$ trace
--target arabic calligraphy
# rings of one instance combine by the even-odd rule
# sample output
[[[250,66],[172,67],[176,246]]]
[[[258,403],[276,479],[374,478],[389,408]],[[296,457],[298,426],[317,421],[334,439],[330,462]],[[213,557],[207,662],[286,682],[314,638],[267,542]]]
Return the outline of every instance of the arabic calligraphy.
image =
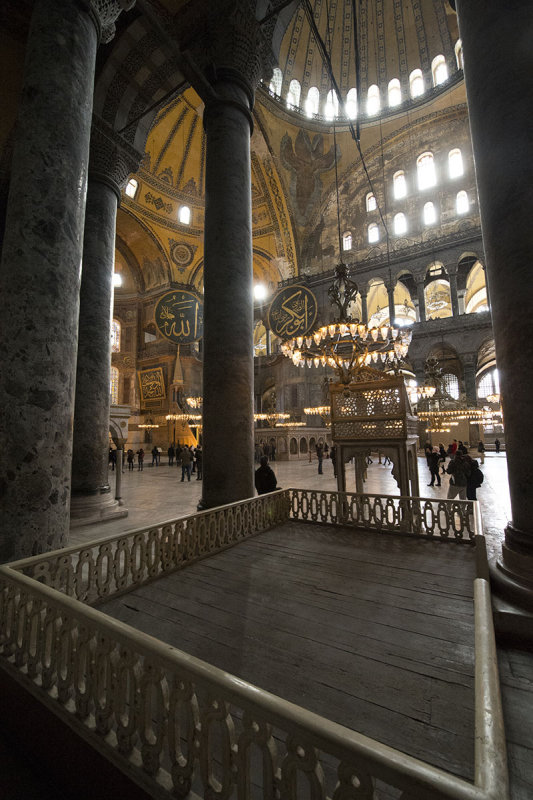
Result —
[[[269,325],[273,333],[283,339],[306,335],[312,328],[315,322],[317,314],[317,301],[315,296],[307,287],[296,285],[281,290],[274,298],[269,310]]]
[[[164,399],[166,395],[163,371],[162,367],[158,367],[153,369],[140,371],[138,372],[141,396],[141,400],[160,399]]]
[[[180,344],[195,341],[201,338],[203,330],[203,307],[201,302],[194,293],[184,290],[176,290],[165,294],[159,301],[155,310],[155,322],[161,334],[170,341]]]

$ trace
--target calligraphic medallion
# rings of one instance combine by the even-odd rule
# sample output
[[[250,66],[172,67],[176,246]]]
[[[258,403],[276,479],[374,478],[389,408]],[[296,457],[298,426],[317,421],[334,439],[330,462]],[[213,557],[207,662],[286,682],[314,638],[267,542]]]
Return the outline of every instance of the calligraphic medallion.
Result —
[[[158,329],[163,336],[174,343],[181,344],[192,342],[201,338],[203,334],[203,302],[193,293],[186,290],[176,289],[165,294],[158,302],[155,309],[155,322]]]
[[[269,308],[268,315],[269,326],[272,332],[283,340],[299,336],[303,336],[311,331],[315,323],[317,315],[317,298],[309,289],[302,285],[293,285],[281,289],[275,296]]]
[[[166,396],[163,370],[160,366],[152,369],[142,370],[138,372],[141,400],[144,401],[158,399],[165,399]]]

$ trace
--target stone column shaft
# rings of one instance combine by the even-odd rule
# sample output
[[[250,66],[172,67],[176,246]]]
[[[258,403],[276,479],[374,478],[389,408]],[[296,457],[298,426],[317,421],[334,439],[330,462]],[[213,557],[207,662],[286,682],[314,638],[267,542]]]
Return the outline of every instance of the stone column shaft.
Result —
[[[210,507],[254,496],[253,423],[253,282],[251,213],[250,98],[240,82],[232,80],[231,70],[225,70],[227,78],[216,83],[215,88],[219,101],[205,110],[206,150],[205,259],[204,266],[204,332],[203,415],[204,469],[202,506]]]
[[[395,319],[395,310],[394,291],[394,287],[387,286],[388,300],[389,312],[390,324],[393,324]]]
[[[533,161],[531,130],[533,115],[533,93],[531,89],[531,34],[533,30],[533,6],[529,0],[509,0],[504,6],[496,0],[456,0],[465,64],[465,76],[487,270],[491,296],[493,327],[497,360],[500,376],[512,514],[512,525],[507,528],[504,563],[517,580],[527,585],[530,600],[533,581],[533,462],[524,452],[524,442],[533,441],[533,418],[531,414],[531,399],[533,395],[533,340],[528,312],[533,308],[533,282],[531,278],[531,264],[533,255]],[[517,314],[517,309],[525,309],[527,313]]]
[[[463,363],[464,384],[467,404],[475,406],[477,402],[476,381],[476,357],[474,355],[469,358],[464,358]]]
[[[425,322],[426,320],[425,292],[424,285],[424,280],[416,282],[417,293],[419,314],[419,322]]]
[[[450,291],[452,311],[452,316],[458,316],[459,314],[458,292],[457,283],[457,273],[451,272],[448,274],[450,286]]]
[[[365,293],[360,293],[361,299],[361,310],[362,320],[361,318],[362,323],[367,324],[368,322],[368,315],[367,294]]]
[[[37,0],[34,6],[27,45],[23,91],[19,111],[0,275],[0,344],[2,363],[9,366],[0,374],[0,402],[3,422],[0,434],[0,481],[3,496],[0,525],[4,538],[0,547],[0,561],[26,556],[64,545],[68,537],[72,431],[81,259],[97,33],[93,19],[81,5],[67,0]]]

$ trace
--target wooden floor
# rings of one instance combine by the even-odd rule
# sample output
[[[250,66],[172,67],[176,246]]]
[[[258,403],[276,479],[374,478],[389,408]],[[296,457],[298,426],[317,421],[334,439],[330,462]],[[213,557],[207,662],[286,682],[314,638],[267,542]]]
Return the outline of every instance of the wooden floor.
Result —
[[[474,653],[473,608],[474,550],[471,546],[417,540],[295,523],[289,523],[104,604],[99,609],[154,636],[295,703],[455,774],[472,779],[474,754]]]

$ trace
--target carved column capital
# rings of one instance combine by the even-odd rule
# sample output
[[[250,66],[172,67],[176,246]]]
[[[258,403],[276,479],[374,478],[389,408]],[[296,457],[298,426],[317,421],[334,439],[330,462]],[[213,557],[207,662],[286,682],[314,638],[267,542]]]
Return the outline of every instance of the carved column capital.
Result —
[[[135,4],[135,0],[79,0],[82,5],[90,13],[97,28],[99,39],[101,43],[107,43],[113,39],[115,32],[115,23],[122,11],[129,11]]]
[[[89,169],[89,178],[109,185],[117,195],[119,202],[121,190],[126,184],[129,174],[137,170],[143,156],[119,135],[105,122],[101,118],[93,116],[91,131]]]

